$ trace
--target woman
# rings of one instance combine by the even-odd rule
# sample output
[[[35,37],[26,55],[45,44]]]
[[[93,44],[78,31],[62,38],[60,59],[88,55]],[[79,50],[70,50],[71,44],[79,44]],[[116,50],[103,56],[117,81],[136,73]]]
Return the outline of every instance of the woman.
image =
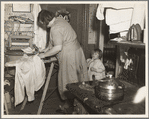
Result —
[[[75,83],[81,81],[88,81],[87,70],[87,65],[83,51],[78,41],[77,40],[77,36],[75,32],[69,23],[61,17],[54,17],[53,13],[50,12],[45,10],[42,10],[38,15],[38,23],[42,25],[39,26],[45,26],[49,28],[50,26],[50,41],[52,45],[52,49],[50,46],[44,50],[46,52],[39,54],[40,59],[41,58],[43,58],[51,56],[56,55],[59,63],[58,83],[58,89],[62,100],[65,100],[65,103],[62,108],[60,105],[61,109],[68,108],[68,103],[67,105],[68,99],[68,98],[66,94],[67,92],[66,85],[69,83]]]

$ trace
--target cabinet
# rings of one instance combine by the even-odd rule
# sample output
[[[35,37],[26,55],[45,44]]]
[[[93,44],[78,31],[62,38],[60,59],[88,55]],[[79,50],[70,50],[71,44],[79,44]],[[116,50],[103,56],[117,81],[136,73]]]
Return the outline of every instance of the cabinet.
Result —
[[[126,70],[125,74],[128,76],[125,76],[127,81],[133,84],[135,84],[141,86],[145,85],[145,45],[144,43],[130,42],[124,41],[126,42],[113,42],[111,41],[110,43],[114,44],[116,48],[116,61],[115,76],[116,78],[122,76],[123,76],[124,73],[123,73],[125,69],[124,68],[124,63],[121,62],[120,59],[121,52],[120,51],[122,48],[131,49],[131,54],[133,54],[134,60],[133,62],[135,66],[134,65],[134,70]],[[134,75],[134,76],[132,75],[133,73]]]

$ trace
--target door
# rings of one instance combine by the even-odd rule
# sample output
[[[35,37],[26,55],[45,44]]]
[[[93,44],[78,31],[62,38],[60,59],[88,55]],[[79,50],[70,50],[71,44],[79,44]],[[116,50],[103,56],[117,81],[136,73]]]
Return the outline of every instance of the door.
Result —
[[[84,20],[85,16],[84,18],[85,12],[84,14],[85,5],[83,4],[41,4],[41,8],[47,10],[51,11],[55,13],[56,11],[61,9],[64,8],[69,12],[70,12],[71,16],[70,19],[70,23],[73,28],[75,31],[77,35],[77,38],[83,49],[85,52],[84,44],[83,46],[84,42],[84,38],[85,40],[84,36],[88,36],[84,34],[86,34],[84,28],[85,23]]]

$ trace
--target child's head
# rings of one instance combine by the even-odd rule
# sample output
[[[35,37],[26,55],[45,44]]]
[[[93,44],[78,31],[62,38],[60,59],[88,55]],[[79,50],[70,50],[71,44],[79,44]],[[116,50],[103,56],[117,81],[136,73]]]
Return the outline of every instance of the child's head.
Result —
[[[101,59],[102,57],[102,51],[99,49],[94,49],[91,54],[92,54],[92,58],[95,59]]]

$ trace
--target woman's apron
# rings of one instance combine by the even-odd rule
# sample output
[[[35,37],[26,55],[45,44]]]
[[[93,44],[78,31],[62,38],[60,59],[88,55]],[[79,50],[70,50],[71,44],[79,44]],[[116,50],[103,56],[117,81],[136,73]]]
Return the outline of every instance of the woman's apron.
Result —
[[[87,73],[87,65],[85,57],[82,49],[78,41],[76,40],[73,41],[64,43],[63,46],[62,50],[58,55],[59,66],[58,83],[58,87],[60,95],[63,100],[67,99],[67,98],[64,93],[67,91],[66,86],[68,83],[75,83],[81,81],[89,81],[89,79]]]

